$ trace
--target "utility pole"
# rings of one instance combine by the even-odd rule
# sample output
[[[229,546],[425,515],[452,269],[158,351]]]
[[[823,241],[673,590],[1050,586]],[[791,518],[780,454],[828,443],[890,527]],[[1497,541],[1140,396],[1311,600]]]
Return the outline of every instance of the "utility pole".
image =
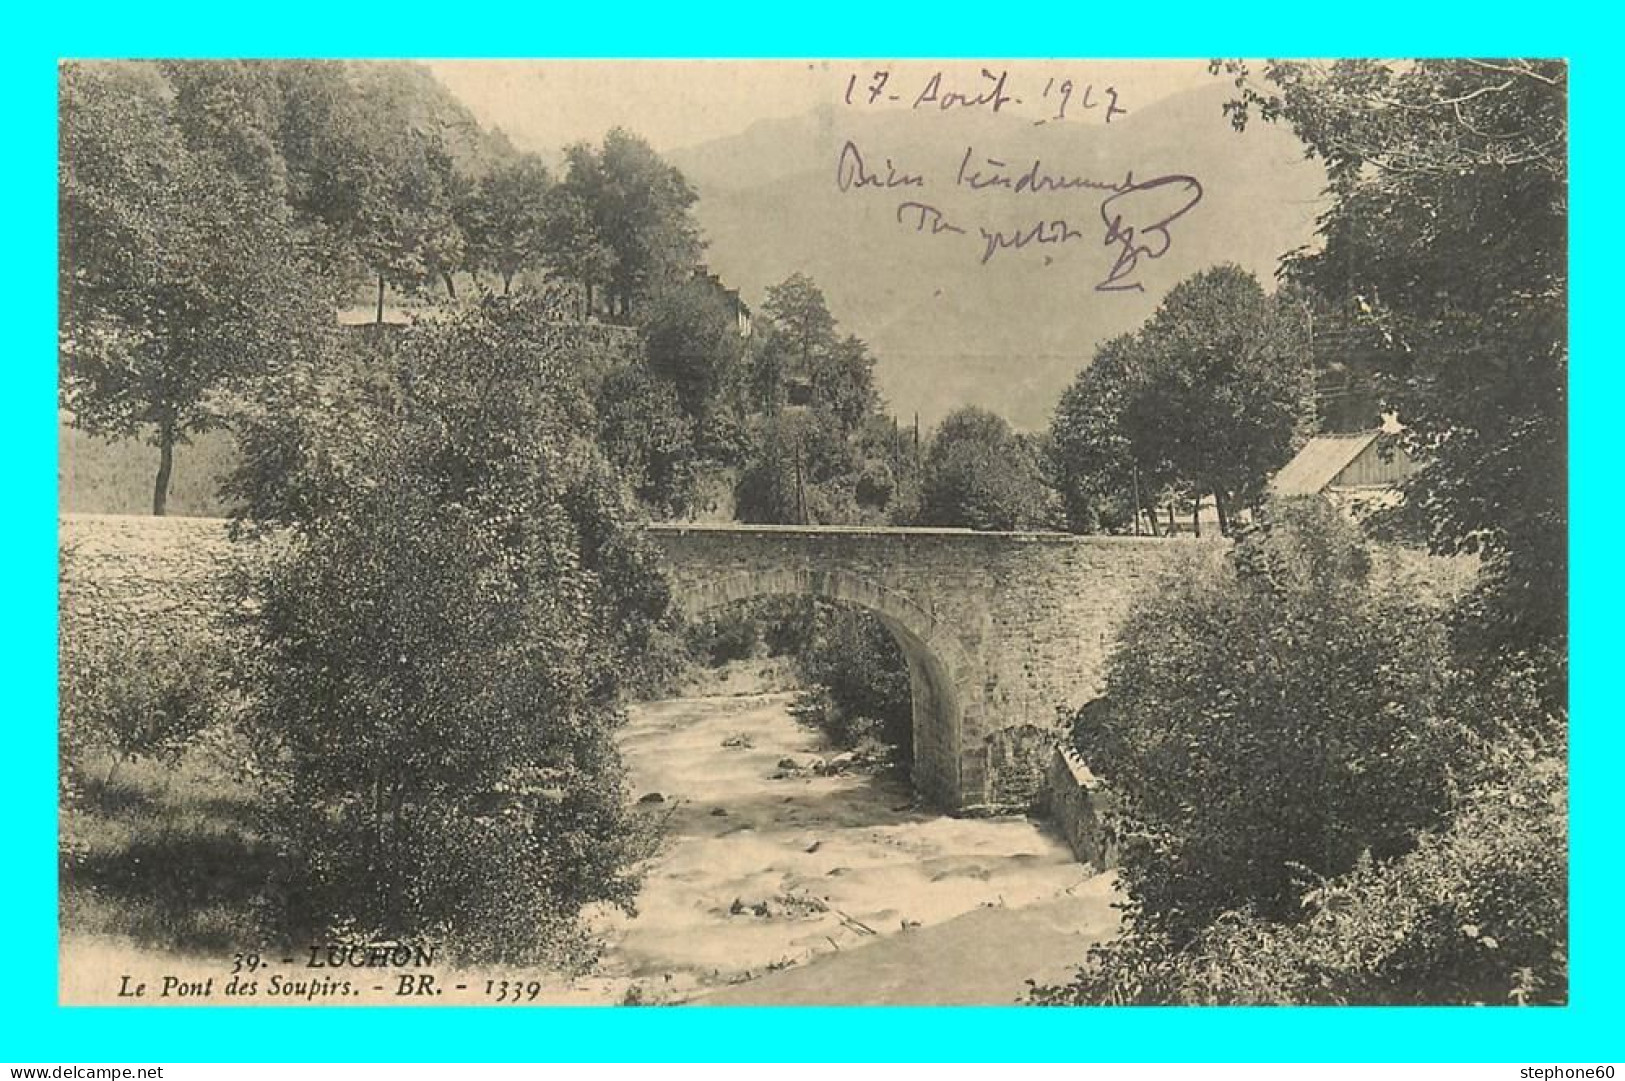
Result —
[[[1141,521],[1142,507],[1139,481],[1137,460],[1133,460],[1131,464],[1133,481],[1133,490],[1134,512],[1133,516],[1135,537],[1141,535]]]
[[[803,479],[801,435],[798,431],[796,436],[794,454],[798,525],[808,525],[808,520]]]

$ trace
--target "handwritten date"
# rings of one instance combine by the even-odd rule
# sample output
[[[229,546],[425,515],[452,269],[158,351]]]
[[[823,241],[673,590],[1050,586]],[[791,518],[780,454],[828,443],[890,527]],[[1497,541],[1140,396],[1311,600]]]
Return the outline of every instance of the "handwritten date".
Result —
[[[866,75],[851,73],[843,96],[847,106],[873,106],[883,104],[905,104],[914,111],[954,112],[978,110],[999,114],[1030,103],[1044,112],[1030,123],[1037,125],[1066,120],[1101,109],[1105,123],[1127,113],[1114,86],[1097,87],[1094,83],[1078,82],[1066,77],[1049,77],[1040,89],[1024,98],[1015,92],[1008,70],[983,68],[975,79],[956,79],[940,70],[932,73],[922,84],[907,86],[888,69],[878,69]]]

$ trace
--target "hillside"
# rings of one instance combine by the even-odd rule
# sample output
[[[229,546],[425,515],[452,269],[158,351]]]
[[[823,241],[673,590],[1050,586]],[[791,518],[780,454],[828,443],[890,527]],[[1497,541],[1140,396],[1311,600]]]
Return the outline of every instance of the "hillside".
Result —
[[[962,115],[824,108],[791,119],[763,120],[732,136],[667,154],[701,193],[695,210],[709,243],[706,258],[712,270],[759,307],[767,287],[800,270],[818,281],[843,329],[867,340],[878,357],[877,378],[890,409],[906,421],[916,410],[927,427],[958,405],[972,403],[996,410],[1024,429],[1045,427],[1057,398],[1101,341],[1139,326],[1175,281],[1214,262],[1235,261],[1268,282],[1282,253],[1310,242],[1323,174],[1285,129],[1256,124],[1243,135],[1233,131],[1220,110],[1233,91],[1218,80],[1101,124],[1045,124],[977,111]],[[1016,176],[1040,158],[1045,170],[1119,183],[1130,170],[1139,180],[1180,172],[1200,180],[1203,199],[1169,229],[1171,243],[1164,258],[1140,261],[1144,293],[1095,291],[1115,257],[1104,241],[1098,191],[1033,194],[964,189],[953,182],[968,148],[975,168],[994,158]],[[156,452],[135,443],[105,443],[64,427],[59,442],[62,503],[65,510],[143,512],[148,508]],[[211,437],[177,450],[173,513],[219,513],[213,488],[233,458],[229,438]],[[440,114],[466,168],[476,170],[504,137],[482,134],[456,99],[424,91],[424,70],[411,65],[395,72]],[[976,225],[1002,230],[1061,217],[1080,232],[1076,243],[998,252],[983,266]],[[848,139],[861,150],[869,169],[884,174],[886,160],[925,179],[925,188],[840,192],[835,168]],[[902,199],[925,200],[968,227],[968,236],[927,235],[896,219]],[[358,318],[371,318],[371,286],[356,294]]]
[[[1288,131],[1263,124],[1236,134],[1220,110],[1234,90],[1219,82],[1173,96],[1105,124],[1046,124],[978,111],[962,115],[827,108],[793,119],[758,122],[738,135],[668,154],[701,193],[696,211],[709,241],[707,263],[754,305],[768,286],[800,270],[818,281],[843,327],[868,341],[880,359],[876,374],[892,409],[905,417],[917,409],[927,425],[959,404],[975,403],[1001,412],[1022,428],[1045,426],[1056,398],[1101,341],[1139,326],[1174,282],[1213,263],[1235,261],[1269,283],[1281,254],[1310,241],[1324,176]],[[1166,174],[1187,174],[1201,181],[1202,200],[1171,227],[1167,255],[1140,261],[1144,293],[1094,291],[1116,257],[1104,242],[1099,191],[1044,192],[974,191],[954,183],[967,148],[975,166],[993,157],[1016,176],[1041,158],[1044,170],[1120,184],[1129,171],[1140,181]],[[998,252],[983,266],[976,225],[1005,231],[1061,217],[1081,235],[1072,243]],[[836,164],[848,139],[860,149],[868,171],[884,176],[888,157],[900,171],[922,176],[924,187],[841,192],[836,183]],[[929,235],[896,218],[901,200],[926,201],[968,229],[968,235]]]

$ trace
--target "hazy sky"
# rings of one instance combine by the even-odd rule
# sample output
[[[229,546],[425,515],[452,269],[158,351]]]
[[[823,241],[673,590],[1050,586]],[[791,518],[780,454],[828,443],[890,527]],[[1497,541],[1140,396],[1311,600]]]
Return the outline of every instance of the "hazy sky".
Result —
[[[982,66],[1009,70],[1012,83],[1040,87],[1057,70],[1055,61],[909,60],[449,60],[429,62],[436,76],[487,125],[502,128],[521,149],[552,153],[571,141],[598,141],[611,126],[624,126],[643,136],[659,151],[675,150],[741,131],[757,120],[794,116],[841,101],[853,74],[864,84],[875,70],[890,70],[896,86],[918,87],[940,69],[946,82],[976,88]],[[1083,61],[1066,62],[1076,80],[1094,83],[1096,96],[1114,85],[1138,106],[1212,80],[1204,60],[1154,61]],[[1099,112],[1079,117],[1084,122],[1100,122]]]

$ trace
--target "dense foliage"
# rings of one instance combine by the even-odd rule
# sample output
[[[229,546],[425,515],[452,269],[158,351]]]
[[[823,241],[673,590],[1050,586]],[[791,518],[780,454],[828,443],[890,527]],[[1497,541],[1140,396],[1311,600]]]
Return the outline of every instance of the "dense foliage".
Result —
[[[457,279],[494,276],[507,294],[517,280],[580,290],[559,306],[560,316],[627,321],[653,297],[687,296],[690,308],[716,298],[690,288],[701,244],[689,210],[696,198],[681,176],[634,134],[612,130],[600,147],[572,146],[557,182],[537,157],[518,153],[499,132],[488,132],[419,65],[389,62],[274,61],[72,62],[61,68],[62,400],[74,423],[99,436],[148,438],[160,451],[152,507],[164,513],[176,446],[211,428],[232,427],[243,388],[322,348],[312,340],[333,328],[334,314],[366,290],[377,323],[386,321],[386,294],[457,300]],[[673,385],[705,443],[715,419],[703,398],[737,364],[740,344],[731,319],[671,310],[645,321],[654,370]],[[662,489],[655,502],[682,503],[683,495]]]
[[[1303,874],[1330,876],[1348,871],[1364,851],[1383,859],[1405,850],[1416,827],[1433,824],[1446,804],[1447,775],[1457,737],[1440,719],[1444,651],[1436,612],[1418,604],[1412,591],[1390,592],[1371,580],[1370,559],[1353,526],[1318,501],[1272,507],[1269,522],[1243,539],[1234,553],[1174,576],[1129,619],[1113,657],[1104,699],[1079,714],[1074,741],[1087,762],[1125,801],[1134,838],[1124,877],[1139,925],[1165,931],[1177,944],[1228,908],[1250,905],[1269,918],[1290,918],[1297,909]]]
[[[1370,554],[1352,526],[1318,501],[1268,505],[1266,521],[1228,553],[1166,580],[1157,600],[1132,618],[1112,656],[1106,695],[1075,717],[1075,746],[1120,799],[1115,819],[1128,924],[1123,937],[1095,950],[1073,984],[1036,992],[1046,1002],[1359,1002],[1552,1001],[1566,994],[1563,720],[1542,709],[1535,670],[1464,670],[1449,647],[1441,605],[1409,580],[1372,572]]]
[[[896,425],[881,413],[881,401],[872,376],[875,360],[861,340],[842,335],[816,283],[799,273],[770,288],[749,357],[747,393],[754,412],[748,436],[749,447],[735,485],[735,517],[748,522],[795,524],[845,524],[886,521],[903,496],[904,476],[913,476]]]
[[[242,486],[255,520],[286,526],[285,550],[260,586],[261,757],[272,782],[266,824],[287,855],[289,920],[311,930],[442,940],[470,959],[521,959],[571,942],[574,915],[587,901],[630,901],[637,833],[626,808],[612,732],[621,719],[619,698],[665,608],[664,587],[649,566],[614,476],[587,437],[589,409],[564,355],[539,345],[525,307],[492,301],[445,325],[415,330],[366,385],[331,388],[348,397],[341,432],[324,406],[266,417],[246,432]]]
[[[147,437],[160,451],[151,507],[156,515],[165,512],[175,446],[223,423],[231,392],[278,360],[299,352],[320,322],[322,288],[310,267],[289,209],[268,186],[267,178],[232,155],[230,146],[211,143],[194,134],[193,97],[176,94],[159,70],[149,65],[64,65],[61,77],[60,295],[63,404],[78,425],[97,435]]]
[[[1429,620],[1405,587],[1360,586],[1346,532],[1275,510],[1264,535],[1243,541],[1229,564],[1174,587],[1159,629],[1137,621],[1113,658],[1108,699],[1077,717],[1078,747],[1123,795],[1120,825],[1129,923],[1123,937],[1094,951],[1071,985],[1036,990],[1039,1002],[1564,1002],[1567,996],[1565,416],[1566,386],[1566,73],[1561,62],[1269,62],[1259,80],[1244,62],[1226,63],[1243,95],[1227,109],[1238,128],[1255,115],[1288,122],[1327,168],[1329,204],[1319,220],[1321,243],[1284,260],[1289,284],[1345,354],[1344,375],[1368,374],[1375,402],[1399,415],[1407,450],[1422,464],[1396,517],[1440,553],[1481,556],[1476,590]],[[1106,411],[1098,407],[1076,412],[1082,427]]]
[[[694,508],[700,459],[695,422],[685,413],[673,387],[643,364],[635,361],[619,365],[605,374],[594,396],[598,442],[611,462],[615,462],[639,502],[655,516],[679,517]]]
[[[210,725],[229,725],[239,713],[239,698],[232,684],[225,643],[198,628],[182,626],[145,627],[138,625],[116,627],[65,615],[58,659],[60,782],[63,796],[71,801],[106,788],[124,762],[141,758],[171,763]],[[88,765],[97,754],[106,758],[108,768],[95,777]]]
[[[550,251],[547,234],[550,222],[547,212],[553,180],[544,164],[534,156],[522,155],[498,163],[489,173],[470,184],[463,192],[455,211],[465,233],[466,261],[470,270],[495,273],[501,278],[503,294],[510,293],[517,274],[546,265]]]
[[[152,506],[161,514],[170,490],[175,447],[212,428],[235,429],[246,393],[256,393],[329,348],[336,321],[385,323],[411,318],[453,310],[490,292],[546,295],[556,323],[625,326],[642,351],[591,371],[598,436],[644,507],[655,517],[716,515],[771,522],[907,522],[918,516],[920,463],[882,408],[868,346],[839,327],[816,283],[799,273],[768,289],[753,331],[745,303],[704,268],[692,186],[642,139],[623,128],[566,149],[557,171],[482,126],[420,64],[268,60],[65,64],[62,73],[63,402],[72,423],[100,436],[149,438],[160,450]]]
[[[1386,863],[1363,854],[1346,873],[1322,878],[1306,875],[1293,919],[1270,919],[1249,906],[1226,911],[1178,947],[1164,931],[1138,924],[1124,937],[1096,950],[1071,984],[1035,989],[1035,1000],[1044,1004],[1440,1004],[1522,1005],[1566,1002],[1568,973],[1566,769],[1551,745],[1502,730],[1502,742],[1476,746],[1477,768],[1469,769],[1440,826],[1419,833],[1414,849]]]
[[[1464,614],[1465,646],[1497,654],[1544,653],[1549,703],[1560,703],[1566,690],[1567,410],[1567,71],[1563,61],[1425,60],[1403,65],[1347,59],[1331,64],[1274,61],[1257,73],[1241,62],[1224,64],[1242,91],[1230,114],[1239,127],[1254,116],[1290,124],[1310,154],[1326,163],[1331,201],[1319,221],[1320,246],[1287,259],[1287,274],[1315,292],[1336,315],[1346,348],[1373,368],[1382,402],[1405,426],[1406,450],[1427,464],[1408,488],[1407,514],[1438,552],[1478,552],[1486,559],[1481,596]]]
[[[623,128],[608,131],[600,147],[582,143],[566,147],[564,173],[550,197],[546,234],[552,266],[587,288],[587,310],[595,310],[594,291],[599,290],[611,316],[628,320],[642,301],[668,282],[681,279],[697,260],[702,244],[689,211],[698,198],[679,171],[658,157],[646,141]]]

